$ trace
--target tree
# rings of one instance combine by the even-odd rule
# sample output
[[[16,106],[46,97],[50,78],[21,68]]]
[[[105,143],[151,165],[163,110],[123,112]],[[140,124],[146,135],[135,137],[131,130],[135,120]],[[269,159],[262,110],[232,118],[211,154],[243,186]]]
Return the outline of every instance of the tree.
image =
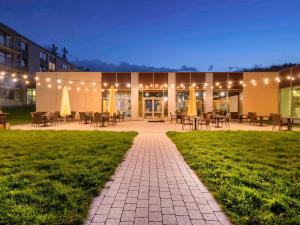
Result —
[[[67,61],[68,59],[67,60],[68,49],[67,51],[66,47],[65,47],[61,49],[62,54],[62,58]]]
[[[53,55],[58,56],[58,46],[57,46],[54,44],[52,44],[50,48],[50,51]]]

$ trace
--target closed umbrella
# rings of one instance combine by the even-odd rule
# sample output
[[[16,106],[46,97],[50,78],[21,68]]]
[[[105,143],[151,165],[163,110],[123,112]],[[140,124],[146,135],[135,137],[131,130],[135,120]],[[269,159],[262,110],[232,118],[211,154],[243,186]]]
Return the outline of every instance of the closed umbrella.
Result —
[[[114,86],[111,86],[110,90],[109,105],[108,104],[110,116],[114,116],[112,115],[117,112],[116,97],[116,92]]]
[[[188,108],[187,115],[192,117],[197,116],[196,98],[195,89],[196,88],[192,87],[190,89],[189,95]]]
[[[68,89],[65,85],[62,92],[61,106],[60,109],[60,114],[62,117],[66,117],[70,115],[71,115],[71,111],[69,95]]]

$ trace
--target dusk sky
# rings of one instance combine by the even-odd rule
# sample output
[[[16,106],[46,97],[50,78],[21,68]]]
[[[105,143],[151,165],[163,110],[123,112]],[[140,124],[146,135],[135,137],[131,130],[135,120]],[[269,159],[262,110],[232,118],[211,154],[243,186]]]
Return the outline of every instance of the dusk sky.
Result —
[[[70,53],[70,58],[74,60],[97,59],[111,63],[126,62],[139,65],[178,68],[184,65],[196,67],[198,70],[207,71],[212,64],[214,71],[227,71],[229,66],[240,67],[250,67],[256,64],[260,64],[264,66],[289,62],[300,62],[300,17],[299,13],[300,5],[300,0],[105,0],[74,0],[70,1],[40,0],[0,0],[0,21],[4,23],[43,46],[55,43],[61,47],[66,46]]]

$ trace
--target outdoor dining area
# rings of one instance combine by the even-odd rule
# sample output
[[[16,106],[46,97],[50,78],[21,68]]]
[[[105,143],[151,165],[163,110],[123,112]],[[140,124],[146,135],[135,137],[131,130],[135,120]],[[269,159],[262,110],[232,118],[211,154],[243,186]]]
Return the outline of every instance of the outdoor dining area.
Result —
[[[292,130],[294,126],[300,124],[300,118],[290,117],[284,117],[278,113],[271,113],[268,115],[260,115],[255,112],[249,112],[246,114],[235,112],[229,112],[217,113],[213,112],[201,113],[201,115],[197,115],[197,111],[195,89],[194,87],[191,87],[189,93],[190,98],[189,98],[187,110],[186,112],[179,112],[175,114],[170,113],[170,119],[171,123],[174,121],[181,124],[183,131],[187,127],[191,130],[201,130],[203,129],[210,130],[211,127],[216,128],[222,128],[225,126],[230,128],[230,123],[237,123],[263,127],[264,126],[272,126],[272,130],[277,129],[282,130],[286,127],[286,130]]]
[[[31,112],[32,124],[34,126],[40,127],[41,126],[45,127],[50,126],[59,126],[57,125],[73,122],[77,122],[82,125],[89,124],[94,127],[105,127],[110,125],[114,125],[119,122],[124,121],[125,116],[125,112],[117,112],[115,89],[113,85],[110,90],[110,98],[107,112],[94,112],[90,111],[86,112],[81,112],[71,111],[71,105],[67,86],[63,88],[61,102],[60,111],[50,112]]]

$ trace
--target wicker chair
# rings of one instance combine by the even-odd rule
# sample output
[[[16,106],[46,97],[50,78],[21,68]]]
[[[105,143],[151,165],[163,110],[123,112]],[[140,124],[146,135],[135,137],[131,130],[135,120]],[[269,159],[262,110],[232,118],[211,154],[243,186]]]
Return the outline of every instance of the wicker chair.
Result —
[[[79,112],[79,123],[81,124],[85,123],[84,124],[87,122],[86,112]]]
[[[190,116],[184,116],[182,119],[182,127],[183,131],[186,125],[190,127],[190,131],[193,127],[194,123],[193,119],[190,118]]]
[[[205,126],[206,128],[206,129],[210,130],[210,126],[211,114],[209,114],[203,113],[202,118],[198,120],[198,125],[200,125],[202,131],[202,126]]]
[[[91,126],[93,123],[94,127],[99,125],[99,127],[102,121],[102,114],[98,112],[95,112],[93,116],[93,121],[92,119]]]

